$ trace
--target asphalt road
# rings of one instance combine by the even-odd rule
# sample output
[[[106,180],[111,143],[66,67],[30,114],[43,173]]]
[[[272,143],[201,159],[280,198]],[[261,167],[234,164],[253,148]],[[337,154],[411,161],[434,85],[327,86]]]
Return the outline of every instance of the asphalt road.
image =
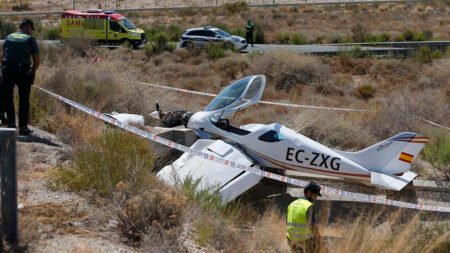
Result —
[[[339,45],[287,45],[265,44],[255,44],[254,47],[249,46],[248,48],[243,51],[248,53],[257,52],[266,52],[280,50],[285,50],[296,51],[300,53],[315,54],[336,54],[342,52],[351,51],[356,45],[349,46]],[[364,46],[360,48],[363,51],[369,51],[374,54],[401,53],[407,54],[415,49],[407,48],[381,47],[370,47]]]
[[[313,54],[322,55],[327,54],[333,55],[342,52],[351,51],[356,45],[353,44],[349,45],[342,45],[344,44],[336,45],[290,45],[268,44],[255,44],[254,47],[249,46],[249,47],[241,52],[247,53],[258,52],[267,52],[279,50],[285,50],[296,51],[300,53]],[[412,48],[402,47],[377,47],[361,46],[361,51],[369,51],[374,54],[378,55],[383,54],[407,54],[412,52],[416,49]],[[56,40],[42,40],[38,43],[42,43],[48,46],[57,46],[61,45],[60,41]],[[0,40],[0,46],[2,46],[4,40]],[[110,46],[113,48],[118,46]]]

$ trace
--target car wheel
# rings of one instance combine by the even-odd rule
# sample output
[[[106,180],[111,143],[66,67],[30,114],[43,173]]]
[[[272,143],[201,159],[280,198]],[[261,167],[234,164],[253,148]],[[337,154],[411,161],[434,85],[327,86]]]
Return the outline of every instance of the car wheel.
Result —
[[[190,50],[195,48],[195,44],[191,41],[187,41],[183,43],[182,46],[182,47],[187,49]]]

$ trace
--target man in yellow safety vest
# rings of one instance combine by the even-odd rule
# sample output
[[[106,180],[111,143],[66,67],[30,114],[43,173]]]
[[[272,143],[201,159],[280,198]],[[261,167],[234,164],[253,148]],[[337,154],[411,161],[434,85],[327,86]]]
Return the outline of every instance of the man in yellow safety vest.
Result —
[[[317,217],[314,203],[318,196],[321,196],[320,191],[321,187],[314,182],[310,182],[304,189],[304,196],[294,201],[289,205],[287,215],[287,230],[286,235],[290,246],[293,252],[319,252],[319,248],[322,244],[320,235],[317,224]]]

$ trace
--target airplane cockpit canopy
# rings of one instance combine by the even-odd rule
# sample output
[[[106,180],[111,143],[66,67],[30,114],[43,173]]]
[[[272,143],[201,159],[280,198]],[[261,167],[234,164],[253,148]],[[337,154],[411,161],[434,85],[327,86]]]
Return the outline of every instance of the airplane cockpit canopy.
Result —
[[[219,111],[225,110],[231,113],[240,109],[251,105],[257,102],[260,98],[264,89],[266,78],[262,75],[253,75],[255,76],[250,76],[237,81],[229,86],[220,93],[219,93],[217,97],[211,101],[209,105],[205,109],[205,111]]]

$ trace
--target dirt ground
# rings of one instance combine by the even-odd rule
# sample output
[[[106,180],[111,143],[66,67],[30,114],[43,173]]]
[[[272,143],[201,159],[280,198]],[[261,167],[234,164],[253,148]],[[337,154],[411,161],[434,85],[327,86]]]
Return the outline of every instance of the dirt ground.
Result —
[[[76,194],[62,191],[52,191],[47,184],[49,176],[54,169],[63,164],[68,162],[71,156],[71,147],[66,145],[55,135],[42,131],[33,127],[34,132],[31,136],[18,138],[18,180],[19,228],[20,245],[28,244],[29,252],[123,252],[138,252],[121,242],[117,232],[117,221],[110,219],[111,215],[107,204],[102,202],[94,203],[86,198]]]

